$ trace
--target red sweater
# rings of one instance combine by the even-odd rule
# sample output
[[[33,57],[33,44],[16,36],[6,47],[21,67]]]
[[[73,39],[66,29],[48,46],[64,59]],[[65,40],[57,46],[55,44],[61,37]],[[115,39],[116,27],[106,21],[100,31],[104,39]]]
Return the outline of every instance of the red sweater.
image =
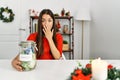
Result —
[[[54,59],[51,53],[50,52],[50,47],[48,41],[46,37],[43,38],[43,44],[44,50],[43,54],[37,59],[46,59],[44,60]],[[62,50],[63,42],[63,38],[61,34],[59,33],[57,33],[56,36],[57,48],[60,53],[61,56],[62,54]],[[31,40],[36,42],[36,39],[37,33],[33,33],[31,34],[30,34],[28,38],[27,39],[27,40]]]

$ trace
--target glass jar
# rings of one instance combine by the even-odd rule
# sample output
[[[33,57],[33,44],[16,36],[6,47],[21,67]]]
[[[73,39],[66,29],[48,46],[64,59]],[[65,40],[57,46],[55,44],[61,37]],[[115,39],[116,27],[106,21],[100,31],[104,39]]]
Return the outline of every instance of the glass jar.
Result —
[[[33,41],[21,41],[19,45],[20,47],[20,53],[19,58],[21,62],[21,65],[23,69],[23,71],[28,71],[34,69],[36,65],[36,43]]]

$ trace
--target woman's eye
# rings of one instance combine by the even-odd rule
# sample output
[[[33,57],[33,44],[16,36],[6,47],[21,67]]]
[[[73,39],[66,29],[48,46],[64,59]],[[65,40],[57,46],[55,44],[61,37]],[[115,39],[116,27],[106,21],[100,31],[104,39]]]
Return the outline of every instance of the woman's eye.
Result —
[[[43,18],[42,22],[52,22],[51,18],[50,20],[44,20]]]
[[[50,22],[52,22],[52,20],[47,20]]]

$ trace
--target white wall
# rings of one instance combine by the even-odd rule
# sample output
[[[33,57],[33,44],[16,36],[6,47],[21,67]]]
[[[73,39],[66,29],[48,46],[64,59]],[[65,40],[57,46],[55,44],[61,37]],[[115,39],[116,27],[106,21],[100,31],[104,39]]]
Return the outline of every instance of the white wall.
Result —
[[[0,59],[9,58],[9,59],[14,57],[18,52],[18,48],[19,34],[20,20],[20,13],[19,15],[20,11],[20,4],[19,6],[20,1],[19,0],[14,2],[13,4],[13,0],[0,0],[0,7],[9,7],[7,8],[12,9],[13,13],[15,14],[15,18],[13,22],[9,23],[5,23],[1,21],[3,20],[0,20]]]
[[[20,2],[20,4],[12,5],[13,1],[11,0],[8,1],[7,3],[9,2],[9,7],[10,6],[12,6],[16,9],[18,10],[15,10],[16,12],[20,10],[19,15],[20,13],[20,19],[16,17],[15,18],[20,20],[19,24],[13,25],[14,26],[20,26],[21,28],[25,28],[26,30],[25,32],[21,32],[21,36],[23,37],[22,40],[25,40],[29,33],[28,34],[29,30],[29,18],[28,11],[29,9],[33,9],[37,11],[40,11],[45,8],[50,8],[53,12],[57,13],[61,13],[59,12],[63,9],[61,8],[65,8],[66,11],[70,11],[72,16],[75,16],[79,9],[84,8],[89,9],[89,0],[48,0],[50,1],[46,0],[15,0],[14,3]],[[75,55],[75,59],[80,59],[81,55],[80,52],[81,54],[81,44],[80,46],[81,42],[81,22],[79,21],[75,21],[74,30],[74,38],[75,46],[74,51]],[[84,52],[84,54],[85,58],[89,58],[89,46],[86,45],[89,45],[89,27],[88,23],[85,23],[86,26],[85,29],[86,27],[85,32],[85,46],[86,46],[88,47],[84,49],[85,54]],[[6,55],[1,54],[1,53],[5,53],[4,49],[6,48],[4,47],[5,48],[1,48],[2,46],[1,47],[0,45],[0,49],[3,49],[2,51],[0,50],[0,56],[5,57],[6,57],[7,53]],[[0,3],[4,3],[5,0],[0,0]],[[9,26],[10,25],[7,25],[3,27]],[[21,6],[17,8],[16,6]],[[8,48],[10,47],[9,45]],[[9,1],[11,1],[10,3]],[[1,26],[1,22],[0,24]],[[27,35],[26,33],[27,31]]]
[[[120,0],[91,0],[91,8],[92,20],[90,30],[90,57],[93,58],[101,57],[107,59],[120,59]]]

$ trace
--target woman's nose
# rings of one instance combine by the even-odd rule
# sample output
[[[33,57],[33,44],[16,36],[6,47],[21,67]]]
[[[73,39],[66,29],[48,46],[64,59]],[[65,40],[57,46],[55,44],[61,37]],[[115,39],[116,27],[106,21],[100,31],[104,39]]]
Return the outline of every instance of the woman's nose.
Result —
[[[45,25],[48,25],[48,21],[45,21]]]

